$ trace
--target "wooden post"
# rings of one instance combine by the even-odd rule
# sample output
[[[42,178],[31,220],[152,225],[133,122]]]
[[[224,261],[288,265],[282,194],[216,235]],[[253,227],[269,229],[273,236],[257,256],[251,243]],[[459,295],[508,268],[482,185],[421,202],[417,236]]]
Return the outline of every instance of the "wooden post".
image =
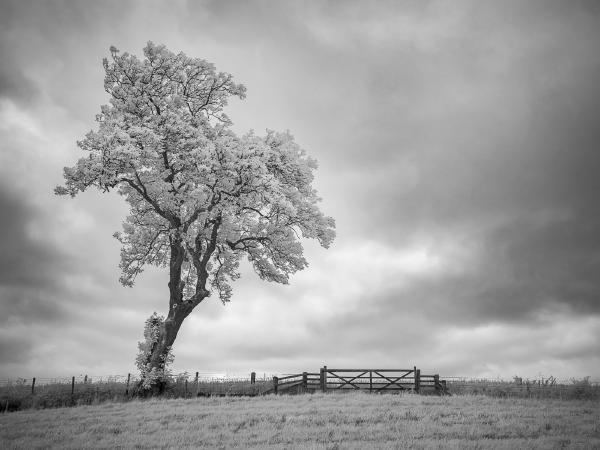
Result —
[[[73,404],[74,400],[74,394],[75,382],[75,378],[73,375],[72,379],[71,388],[71,401]]]
[[[434,376],[434,382],[435,390],[438,391],[439,391],[440,387],[439,382],[439,375],[437,374],[435,375]]]
[[[414,378],[415,386],[414,388],[416,393],[419,393],[420,391],[420,369],[417,369],[415,365],[414,370]]]
[[[273,388],[274,394],[278,394],[278,377],[274,376],[273,379]]]
[[[34,395],[34,391],[36,378],[34,376],[32,380],[31,390],[31,394]]]
[[[250,380],[251,384],[255,384],[256,380],[256,374],[255,372],[251,372]]]
[[[308,386],[308,376],[307,372],[303,372],[302,375],[302,387],[306,390]]]
[[[84,384],[87,384],[88,378],[87,373],[84,378]]]
[[[418,387],[417,374],[417,370],[416,366],[413,366],[413,370],[414,386],[413,388],[415,392],[418,392]]]
[[[324,366],[321,370],[321,377],[320,381],[321,385],[321,390],[322,392],[326,392],[327,382],[327,366]]]
[[[185,382],[185,386],[184,397],[187,398],[188,392],[188,380],[186,376]]]
[[[199,385],[199,372],[196,372],[195,379],[195,396],[198,397]]]
[[[125,395],[127,396],[129,393],[130,380],[130,376],[131,376],[129,372],[128,375],[127,379]]]
[[[369,392],[372,393],[372,371],[370,371],[369,374]]]
[[[320,368],[319,381],[320,388],[323,393],[324,391],[324,383],[323,385],[324,369],[322,368]]]

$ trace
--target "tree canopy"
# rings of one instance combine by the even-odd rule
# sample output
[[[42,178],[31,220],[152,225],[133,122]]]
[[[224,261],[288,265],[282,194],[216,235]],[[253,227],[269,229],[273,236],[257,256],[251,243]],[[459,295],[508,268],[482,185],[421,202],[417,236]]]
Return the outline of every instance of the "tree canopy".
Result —
[[[74,196],[91,187],[105,191],[116,190],[129,204],[130,212],[116,238],[121,242],[120,282],[129,287],[148,264],[169,268],[170,309],[167,319],[187,316],[194,307],[214,291],[224,303],[231,299],[231,281],[239,277],[239,259],[246,256],[261,279],[287,284],[289,275],[307,266],[300,238],[314,238],[325,248],[334,240],[334,220],[321,212],[318,206],[320,199],[312,185],[316,161],[308,156],[288,132],[267,131],[263,137],[250,132],[240,138],[230,129],[231,121],[223,111],[230,96],[245,98],[245,87],[234,82],[230,74],[216,71],[215,67],[204,60],[173,53],[163,46],[149,42],[144,49],[144,60],[111,47],[111,58],[103,61],[105,72],[104,88],[110,96],[110,103],[101,107],[101,112],[96,116],[97,130],[89,132],[77,145],[86,153],[75,165],[64,169],[65,185],[55,188],[57,194]]]

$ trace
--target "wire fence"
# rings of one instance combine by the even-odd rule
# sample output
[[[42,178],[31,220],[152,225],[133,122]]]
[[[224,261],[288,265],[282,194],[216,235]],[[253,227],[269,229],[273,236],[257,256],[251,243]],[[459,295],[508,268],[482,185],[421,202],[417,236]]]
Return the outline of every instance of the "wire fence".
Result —
[[[31,386],[33,382],[36,387],[48,385],[69,385],[73,383],[78,384],[109,383],[126,383],[128,379],[131,385],[140,380],[139,375],[129,373],[128,374],[96,375],[80,374],[80,375],[64,377],[39,377],[25,378],[21,377],[7,378],[0,379],[0,388],[10,386],[14,387],[19,386]],[[220,372],[182,372],[183,373],[172,374],[170,378],[173,380],[197,379],[201,382],[237,382],[248,381],[252,379],[254,374],[254,379],[258,381],[270,380],[274,376],[283,374],[267,373],[257,374],[253,372],[246,374],[242,374],[238,373],[232,374]]]
[[[30,408],[44,408],[101,403],[107,401],[125,401],[137,395],[140,378],[136,373],[106,375],[80,375],[68,377],[50,377],[10,378],[0,379],[0,413]],[[600,381],[591,381],[588,376],[580,379],[561,380],[551,377],[531,380],[516,377],[511,381],[504,380],[476,379],[458,376],[439,376],[446,381],[445,386],[449,395],[485,395],[499,397],[578,399],[587,399],[600,400]],[[286,373],[266,373],[230,374],[222,372],[184,372],[172,375],[163,396],[169,398],[188,398],[204,396],[255,396],[273,392],[273,378],[284,378],[290,375]]]

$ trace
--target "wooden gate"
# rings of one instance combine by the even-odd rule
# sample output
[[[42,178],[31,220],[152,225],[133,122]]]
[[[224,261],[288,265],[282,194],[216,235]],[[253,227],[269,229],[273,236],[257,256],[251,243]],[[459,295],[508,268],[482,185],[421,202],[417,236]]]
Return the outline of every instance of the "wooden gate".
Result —
[[[371,392],[392,391],[404,391],[409,390],[418,392],[420,388],[419,383],[419,369],[414,368],[410,369],[329,369],[325,367],[320,370],[322,379],[321,386],[323,391],[328,390],[363,390]]]
[[[265,393],[293,393],[321,391],[339,391],[360,390],[370,392],[411,391],[416,393],[429,392],[441,395],[447,393],[445,380],[440,380],[438,375],[423,375],[420,370],[415,367],[411,369],[330,369],[324,366],[318,374],[307,372],[279,377],[273,377],[273,386]]]

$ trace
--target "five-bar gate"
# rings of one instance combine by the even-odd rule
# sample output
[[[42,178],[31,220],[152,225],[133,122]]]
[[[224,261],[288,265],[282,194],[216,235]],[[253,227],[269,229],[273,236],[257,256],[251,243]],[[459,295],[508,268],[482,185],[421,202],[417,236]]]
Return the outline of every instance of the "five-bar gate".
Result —
[[[317,373],[306,373],[289,375],[282,377],[273,377],[273,387],[267,392],[280,393],[287,392],[338,391],[360,390],[370,392],[410,391],[415,393],[428,392],[436,393],[441,395],[446,393],[446,381],[439,379],[439,375],[423,375],[418,368],[405,369],[332,369],[325,366]]]
[[[418,392],[420,388],[419,384],[420,378],[418,369],[331,369],[324,367],[320,370],[323,378],[321,385],[322,390],[367,390],[371,392],[412,390]]]

